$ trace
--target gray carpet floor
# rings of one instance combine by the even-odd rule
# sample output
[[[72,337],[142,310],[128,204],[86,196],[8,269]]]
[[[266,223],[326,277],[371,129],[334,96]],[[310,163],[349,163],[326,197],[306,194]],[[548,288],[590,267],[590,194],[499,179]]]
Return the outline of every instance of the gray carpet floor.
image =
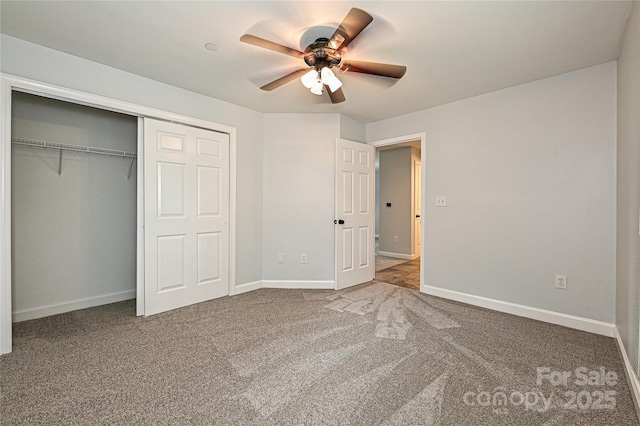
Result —
[[[463,425],[638,425],[618,348],[613,339],[431,297],[406,288],[375,282],[342,291],[264,289],[233,297],[227,297],[146,318],[136,318],[134,300],[115,304],[14,324],[14,352],[0,357],[0,423],[4,425],[35,424],[76,425]]]

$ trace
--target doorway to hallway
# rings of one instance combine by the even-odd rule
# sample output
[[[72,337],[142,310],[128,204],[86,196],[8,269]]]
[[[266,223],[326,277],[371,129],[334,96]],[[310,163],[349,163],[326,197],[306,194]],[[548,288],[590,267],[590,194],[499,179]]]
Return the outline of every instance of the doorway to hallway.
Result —
[[[375,280],[417,290],[421,288],[421,260],[423,237],[422,227],[423,199],[423,162],[424,134],[417,134],[372,143],[376,148],[376,233],[375,247],[376,261],[376,271]]]

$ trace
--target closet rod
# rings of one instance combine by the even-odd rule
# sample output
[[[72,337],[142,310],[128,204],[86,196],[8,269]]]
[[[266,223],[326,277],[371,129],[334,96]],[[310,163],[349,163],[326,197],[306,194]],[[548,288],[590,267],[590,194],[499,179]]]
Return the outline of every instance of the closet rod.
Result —
[[[94,147],[71,145],[52,142],[19,138],[12,138],[12,143],[14,144],[32,147],[54,149],[59,151],[58,175],[61,175],[62,167],[62,154],[64,150],[69,151],[105,155],[109,156],[130,158],[131,160],[127,179],[129,180],[132,172],[133,164],[138,154],[130,152]]]
[[[105,155],[119,157],[136,158],[137,154],[132,152],[94,147],[71,145],[52,142],[19,138],[13,138],[11,143],[27,146],[71,151]]]

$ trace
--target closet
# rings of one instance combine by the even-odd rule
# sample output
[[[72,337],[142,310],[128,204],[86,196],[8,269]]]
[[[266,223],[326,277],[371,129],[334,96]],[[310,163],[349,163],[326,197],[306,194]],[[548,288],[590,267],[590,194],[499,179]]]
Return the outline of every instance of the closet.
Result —
[[[14,322],[135,298],[136,290],[136,265],[137,117],[107,111],[14,91],[12,97],[11,203],[12,207],[12,313]]]

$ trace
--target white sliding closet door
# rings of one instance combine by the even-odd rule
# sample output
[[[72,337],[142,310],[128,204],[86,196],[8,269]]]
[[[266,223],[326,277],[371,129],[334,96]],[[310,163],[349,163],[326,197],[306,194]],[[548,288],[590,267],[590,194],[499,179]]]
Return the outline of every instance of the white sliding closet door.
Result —
[[[145,250],[145,316],[227,295],[229,276],[229,135],[222,133],[144,118]]]

